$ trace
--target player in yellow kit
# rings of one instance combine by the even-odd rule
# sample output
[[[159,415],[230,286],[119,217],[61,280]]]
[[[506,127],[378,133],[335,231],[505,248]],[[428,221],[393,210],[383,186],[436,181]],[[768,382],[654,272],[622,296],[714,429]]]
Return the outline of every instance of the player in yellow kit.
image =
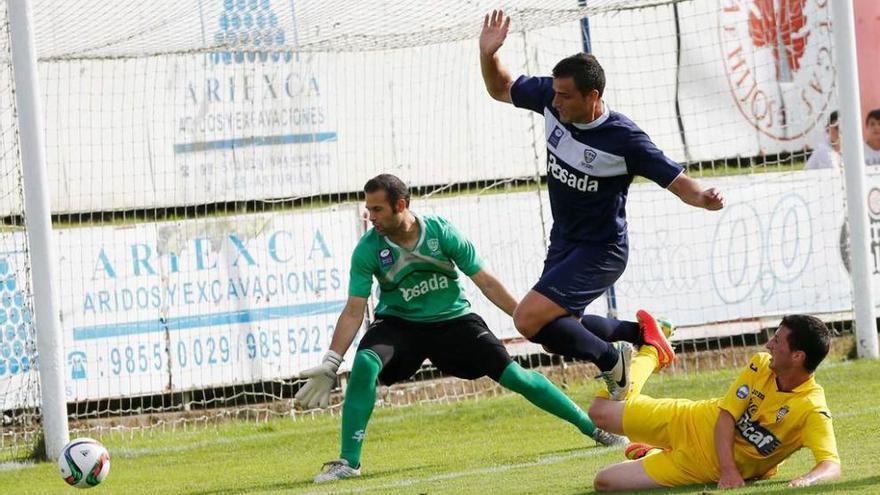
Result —
[[[812,450],[816,463],[812,470],[790,482],[789,486],[806,486],[840,477],[840,463],[831,418],[822,387],[816,383],[813,372],[829,351],[832,333],[818,318],[804,315],[791,315],[785,317],[766,347],[769,352],[755,354],[723,397],[709,400],[655,399],[641,394],[641,390],[648,378],[660,365],[655,347],[643,345],[631,363],[631,387],[625,401],[613,401],[601,392],[589,410],[597,427],[610,432],[628,436],[632,441],[647,444],[628,447],[627,458],[636,459],[606,467],[595,476],[594,486],[597,491],[625,491],[717,482],[719,488],[735,488],[743,485],[745,480],[766,478],[775,474],[779,465],[802,446]]]

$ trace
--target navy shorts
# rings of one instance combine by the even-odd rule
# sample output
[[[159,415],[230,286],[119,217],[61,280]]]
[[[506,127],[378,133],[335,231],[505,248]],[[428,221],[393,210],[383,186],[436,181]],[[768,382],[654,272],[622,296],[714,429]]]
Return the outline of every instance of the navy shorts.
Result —
[[[416,322],[378,314],[359,344],[358,351],[369,349],[376,353],[383,363],[378,380],[386,386],[409,378],[418,370],[426,359],[430,359],[433,365],[446,374],[465,379],[475,379],[486,375],[498,382],[501,375],[512,360],[505,347],[489,329],[483,319],[476,314],[472,313],[454,319],[430,323]]]
[[[551,240],[541,277],[532,289],[551,300],[574,315],[580,316],[588,305],[603,294],[608,288],[612,286],[625,270],[628,256],[628,241],[624,238],[621,242],[600,244],[559,240]]]

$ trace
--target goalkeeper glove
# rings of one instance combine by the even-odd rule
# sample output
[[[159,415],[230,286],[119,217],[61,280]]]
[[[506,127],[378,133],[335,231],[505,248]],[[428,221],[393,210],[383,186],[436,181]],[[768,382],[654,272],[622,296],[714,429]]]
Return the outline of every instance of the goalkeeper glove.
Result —
[[[327,407],[329,403],[330,392],[335,382],[337,371],[342,361],[342,356],[332,350],[328,350],[323,359],[320,365],[305,370],[300,373],[300,378],[308,378],[307,383],[295,394],[295,400],[303,405],[307,409],[318,407],[323,408]]]

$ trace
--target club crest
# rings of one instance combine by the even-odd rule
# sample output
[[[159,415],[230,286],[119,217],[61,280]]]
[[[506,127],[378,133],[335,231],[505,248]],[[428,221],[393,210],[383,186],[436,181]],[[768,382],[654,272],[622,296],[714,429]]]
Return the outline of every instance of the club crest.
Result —
[[[591,149],[584,149],[584,161],[588,164],[593,162],[597,156],[597,153]]]
[[[439,240],[435,238],[432,238],[427,240],[427,244],[432,254],[435,254],[439,252]]]

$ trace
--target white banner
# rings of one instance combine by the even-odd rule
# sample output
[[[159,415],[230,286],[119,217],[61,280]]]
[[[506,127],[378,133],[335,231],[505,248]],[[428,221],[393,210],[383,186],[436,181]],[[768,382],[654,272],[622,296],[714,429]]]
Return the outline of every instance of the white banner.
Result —
[[[615,286],[622,317],[632,319],[637,309],[644,308],[668,316],[679,325],[693,325],[791,313],[820,313],[852,310],[851,286],[841,258],[841,232],[844,216],[844,194],[839,171],[823,170],[704,179],[705,183],[719,188],[729,201],[722,211],[711,212],[687,206],[669,193],[656,187],[640,187],[631,192],[628,213],[630,220],[630,259],[628,269]]]
[[[298,17],[309,19],[325,7],[322,2],[291,2],[240,2],[205,0],[200,15],[179,22],[191,22],[191,29],[210,38],[236,39],[240,50],[136,58],[66,61],[40,64],[41,82],[49,94],[46,100],[47,157],[54,213],[171,207],[244,200],[290,198],[360,190],[380,169],[413,178],[409,185],[416,186],[535,175],[530,112],[496,102],[487,95],[480,73],[475,39],[399,49],[356,52],[296,52],[296,33],[312,27],[297,24]],[[274,38],[256,37],[243,18],[272,17]],[[511,69],[522,72],[522,36],[513,35],[509,44]],[[565,46],[568,53],[581,45],[576,35],[568,41],[545,41],[545,46]],[[475,29],[481,16],[473,18]]]
[[[0,235],[0,410],[37,406],[38,394],[36,388],[38,382],[36,356],[36,344],[33,338],[34,335],[31,293],[28,277],[29,272],[27,254],[20,249],[27,243],[23,232],[6,232]]]
[[[63,294],[62,302],[67,364],[67,399],[72,401],[166,392],[283,378],[321,362],[338,316],[346,300],[351,248],[357,241],[357,212],[351,206],[335,211],[310,211],[296,214],[282,213],[119,227],[99,227],[58,231]]]
[[[675,196],[651,183],[638,183],[630,187],[628,206],[630,252],[627,270],[615,285],[616,305],[620,319],[634,320],[636,311],[642,308],[667,317],[680,326],[697,325],[797,312],[808,313],[848,312],[852,309],[851,286],[842,256],[845,198],[839,171],[823,170],[714,178],[702,181],[722,190],[729,202],[724,210],[712,212],[687,206]],[[536,283],[543,267],[545,234],[538,219],[537,193],[520,193],[472,198],[453,198],[428,202],[433,210],[450,218],[466,232],[486,259],[488,268],[520,298]],[[484,316],[499,336],[508,340],[519,337],[510,320],[472,287],[468,294],[475,310]],[[870,176],[873,202],[872,224],[880,237],[880,174]],[[607,315],[608,301],[603,297],[589,305],[586,312]],[[875,262],[880,267],[880,245],[878,241]],[[547,197],[542,195],[544,213],[549,212]],[[474,213],[484,208],[499,215]],[[479,223],[486,218],[493,219],[489,225]],[[875,279],[880,287],[880,268]]]
[[[409,178],[412,186],[526,177],[545,173],[541,116],[497,102],[486,94],[476,54],[476,38],[389,50],[330,51],[337,41],[344,50],[358,45],[311,28],[325,20],[323,2],[236,2],[207,0],[149,34],[157,44],[166,27],[186,34],[174,54],[151,57],[59,60],[39,64],[42,87],[45,91],[47,157],[54,213],[167,207],[357,191],[380,169]],[[736,1],[695,0],[678,6],[680,37],[670,4],[591,17],[593,50],[604,65],[609,80],[604,98],[611,108],[629,115],[675,160],[707,160],[801,151],[823,134],[828,113],[835,107],[827,1],[808,0],[797,14],[798,33],[782,33],[781,50],[770,27],[774,22],[758,22],[768,13]],[[578,23],[511,34],[500,55],[515,78],[520,74],[548,75],[558,59],[582,49]],[[173,6],[136,6],[116,12],[120,24],[141,22],[139,10],[174,8]],[[199,47],[227,43],[238,48],[213,52],[186,52]],[[14,204],[0,199],[0,211],[14,214]],[[317,43],[307,52],[296,51],[303,39]],[[64,22],[55,38],[66,40]],[[78,48],[53,45],[63,58],[66,49]],[[476,37],[480,15],[474,17],[473,34]]]
[[[63,323],[68,401],[163,393],[287,378],[320,361],[347,296],[350,255],[359,237],[361,204],[336,208],[170,222],[58,230]],[[634,184],[629,193],[630,255],[628,268],[615,287],[620,319],[631,319],[640,307],[669,317],[679,325],[703,325],[795,313],[851,312],[850,283],[845,265],[844,196],[839,171],[821,170],[707,179],[727,195],[728,207],[714,213],[686,206],[673,195],[651,183]],[[550,215],[546,195],[524,192],[499,195],[451,197],[413,201],[414,210],[445,215],[473,241],[489,269],[519,298],[538,280],[543,266],[546,234],[539,215]],[[35,378],[27,336],[33,333],[21,273],[22,253],[9,252],[0,257],[0,391],[6,391],[4,407],[13,407],[26,397],[21,380]],[[510,318],[497,309],[468,280],[466,292],[475,310],[503,340],[519,338]],[[880,173],[868,177],[872,238],[880,238]],[[880,242],[872,242],[875,281],[880,289]],[[608,302],[600,298],[587,311],[605,315]]]
[[[626,114],[642,127],[665,152],[678,161],[702,161],[802,151],[824,135],[828,114],[837,108],[829,1],[807,0],[792,5],[782,18],[771,2],[755,2],[743,0],[693,0],[651,9],[635,9],[592,19],[590,26],[594,52],[606,70],[607,85],[605,98],[613,108]],[[783,24],[791,29],[778,30]]]

